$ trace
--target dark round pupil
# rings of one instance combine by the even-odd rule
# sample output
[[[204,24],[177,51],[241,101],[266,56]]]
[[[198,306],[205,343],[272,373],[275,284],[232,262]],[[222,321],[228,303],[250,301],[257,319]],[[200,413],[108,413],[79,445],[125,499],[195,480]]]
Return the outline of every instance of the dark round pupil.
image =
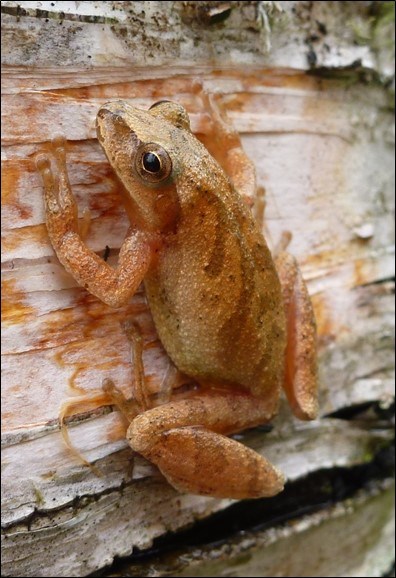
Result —
[[[161,164],[159,159],[157,155],[151,152],[148,152],[144,154],[143,159],[143,165],[146,171],[153,173],[155,173],[159,172],[161,168]]]

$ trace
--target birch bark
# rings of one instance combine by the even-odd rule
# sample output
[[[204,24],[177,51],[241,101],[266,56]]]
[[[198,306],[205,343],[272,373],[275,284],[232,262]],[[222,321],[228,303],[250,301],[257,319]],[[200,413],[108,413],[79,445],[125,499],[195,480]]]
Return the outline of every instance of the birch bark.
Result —
[[[150,548],[154,539],[225,510],[231,502],[177,494],[147,462],[137,456],[132,470],[132,455],[124,439],[125,427],[117,412],[100,409],[85,413],[69,425],[75,447],[105,472],[101,479],[76,460],[62,443],[58,425],[59,406],[72,395],[96,390],[106,376],[129,391],[132,376],[128,342],[119,325],[126,313],[138,316],[147,343],[143,359],[151,388],[159,387],[168,361],[159,342],[141,289],[126,308],[112,311],[76,285],[57,262],[45,231],[41,182],[33,159],[60,132],[68,139],[70,177],[81,211],[88,206],[93,217],[88,244],[101,255],[110,246],[110,259],[114,261],[127,226],[114,177],[95,138],[94,117],[103,101],[122,98],[144,108],[161,99],[176,99],[189,109],[194,132],[210,139],[208,119],[191,87],[197,79],[222,102],[257,170],[258,182],[267,189],[267,235],[274,244],[283,230],[293,231],[292,253],[298,258],[314,302],[320,339],[320,420],[311,424],[297,423],[283,406],[270,434],[258,431],[244,434],[244,441],[264,454],[286,473],[292,485],[311,475],[373,463],[376,455],[390,444],[392,434],[383,418],[393,399],[394,158],[393,101],[394,73],[394,2],[4,2],[2,6],[2,413],[3,475],[2,480],[3,574],[7,576],[85,576],[110,564],[115,557]],[[380,481],[376,500],[356,495],[360,517],[335,516],[326,508],[323,512],[335,535],[350,532],[365,511],[378,513],[375,536],[367,547],[362,540],[354,542],[355,562],[347,571],[339,561],[338,575],[381,575],[391,563],[389,486]],[[368,557],[376,544],[387,544],[372,574],[366,574]],[[340,419],[368,406],[378,409],[371,421]],[[226,571],[234,558],[231,550],[225,552],[217,575]],[[308,530],[306,560],[315,541],[315,531]],[[158,561],[157,575],[165,575],[170,562]],[[200,575],[210,576],[204,551]],[[257,569],[257,550],[246,546]],[[278,559],[282,559],[282,546],[271,547]],[[295,565],[277,575],[296,575]],[[307,515],[307,528],[316,527],[314,517]],[[289,532],[298,541],[301,533],[297,526]],[[285,538],[275,532],[272,545]],[[264,568],[271,572],[272,557]]]

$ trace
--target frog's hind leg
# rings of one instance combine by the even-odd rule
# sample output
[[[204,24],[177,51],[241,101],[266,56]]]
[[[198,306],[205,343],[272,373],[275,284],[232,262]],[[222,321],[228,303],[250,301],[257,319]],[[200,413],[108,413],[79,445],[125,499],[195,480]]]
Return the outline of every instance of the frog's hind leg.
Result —
[[[112,402],[108,395],[103,391],[90,394],[69,399],[62,404],[60,410],[58,420],[59,418],[60,431],[66,446],[77,459],[92,470],[96,475],[100,476],[102,475],[99,469],[88,461],[74,445],[71,440],[67,426],[65,422],[66,418],[77,413],[80,414],[102,406],[110,405]]]
[[[287,324],[286,370],[285,374],[284,387],[288,400],[295,415],[299,418],[305,420],[315,419],[318,411],[317,392],[317,376],[316,325],[311,301],[304,281],[296,261],[293,256],[285,251],[291,237],[290,233],[284,233],[277,251],[275,262],[281,284]]]
[[[132,422],[126,435],[132,448],[157,465],[170,483],[179,491],[221,498],[232,498],[237,499],[267,497],[279,493],[283,488],[284,479],[281,473],[266,459],[251,449],[225,436],[249,427],[253,427],[270,419],[274,409],[264,400],[249,396],[212,390],[207,393],[201,392],[191,397],[156,407],[136,417]]]

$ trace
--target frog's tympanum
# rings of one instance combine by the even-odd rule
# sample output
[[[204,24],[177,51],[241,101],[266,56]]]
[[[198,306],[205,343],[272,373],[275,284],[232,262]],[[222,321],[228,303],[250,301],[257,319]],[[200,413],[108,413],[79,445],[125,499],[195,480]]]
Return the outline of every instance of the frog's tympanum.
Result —
[[[146,112],[121,100],[102,105],[97,115],[97,137],[122,185],[125,206],[131,226],[121,248],[117,267],[113,268],[86,246],[79,230],[78,211],[67,175],[64,144],[58,140],[53,157],[42,154],[37,163],[44,182],[46,217],[49,236],[59,260],[80,285],[111,307],[125,305],[143,280],[148,301],[158,334],[175,367],[195,382],[197,386],[179,396],[175,393],[159,405],[150,398],[142,381],[132,400],[126,400],[110,379],[105,380],[104,386],[113,403],[118,405],[130,421],[127,438],[131,448],[156,464],[170,483],[180,491],[216,497],[251,498],[270,496],[282,491],[284,476],[264,457],[228,436],[269,421],[276,414],[280,392],[283,387],[295,415],[302,419],[314,419],[317,413],[315,325],[310,299],[295,261],[282,247],[273,258],[243,196],[255,186],[254,168],[242,151],[237,133],[228,128],[218,112],[214,114],[218,143],[223,132],[222,167],[191,132],[188,114],[181,105],[167,101],[157,102]]]

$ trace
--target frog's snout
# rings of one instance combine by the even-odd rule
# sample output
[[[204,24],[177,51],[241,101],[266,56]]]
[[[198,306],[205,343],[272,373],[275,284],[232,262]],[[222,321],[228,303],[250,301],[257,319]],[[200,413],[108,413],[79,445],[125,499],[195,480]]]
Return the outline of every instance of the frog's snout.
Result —
[[[101,106],[97,114],[97,119],[103,118],[109,114],[113,116],[117,116],[121,117],[125,116],[127,110],[124,102],[120,100],[118,101],[113,101],[105,103]]]
[[[134,134],[132,128],[136,123],[136,118],[135,110],[124,102],[120,100],[106,103],[101,106],[96,117],[96,126],[97,138],[102,145],[107,150],[111,143],[119,142],[123,141],[123,136]]]

